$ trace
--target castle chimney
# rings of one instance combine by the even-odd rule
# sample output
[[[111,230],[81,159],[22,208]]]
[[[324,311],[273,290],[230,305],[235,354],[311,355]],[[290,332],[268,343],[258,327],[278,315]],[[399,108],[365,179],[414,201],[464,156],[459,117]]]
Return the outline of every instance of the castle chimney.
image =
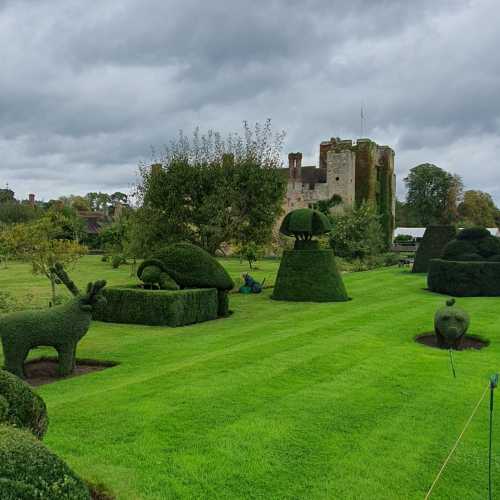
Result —
[[[289,153],[288,157],[289,165],[289,178],[295,180],[299,180],[301,177],[301,171],[302,153],[299,152],[295,153]]]
[[[35,205],[35,194],[31,193],[28,196],[29,203],[33,208]]]
[[[161,173],[162,169],[162,165],[160,163],[156,163],[151,165],[151,173],[152,175],[156,175],[160,173]]]

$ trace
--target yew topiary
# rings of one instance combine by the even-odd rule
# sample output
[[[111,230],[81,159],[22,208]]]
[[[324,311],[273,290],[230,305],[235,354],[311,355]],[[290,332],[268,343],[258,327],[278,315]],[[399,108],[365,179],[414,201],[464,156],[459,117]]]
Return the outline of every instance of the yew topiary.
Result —
[[[283,220],[280,228],[280,232],[285,235],[295,237],[295,249],[317,248],[317,243],[309,243],[313,237],[328,233],[332,229],[331,224],[327,216],[321,212],[312,209],[305,208],[294,210],[288,213]]]
[[[36,499],[59,500],[90,500],[90,493],[83,480],[76,475],[68,466],[30,433],[7,425],[0,425],[0,499],[5,500],[32,500]]]
[[[413,273],[424,273],[428,272],[430,260],[434,258],[440,258],[445,247],[456,235],[456,227],[449,225],[431,225],[426,228],[425,232],[416,252],[414,264],[412,270]]]
[[[38,395],[24,382],[19,378],[12,374],[4,370],[0,370],[0,424],[7,424],[26,429],[33,433],[37,438],[41,439],[47,430],[48,423],[48,419],[46,406],[42,398]]]
[[[446,302],[446,306],[439,309],[435,312],[434,323],[435,331],[438,341],[438,346],[446,348],[452,348],[456,349],[460,347],[461,342],[467,331],[470,324],[470,320],[469,316],[466,312],[455,305],[455,300],[451,299]]]
[[[21,311],[3,316],[0,322],[0,335],[2,342],[6,369],[19,377],[24,378],[24,362],[30,350],[38,346],[52,346],[57,350],[59,359],[59,376],[66,376],[73,372],[75,367],[77,343],[87,332],[91,322],[93,306],[100,300],[104,300],[100,294],[107,282],[100,281],[89,283],[85,294],[81,294],[75,284],[71,281],[61,265],[55,265],[54,272],[76,297],[66,304],[42,310]]]

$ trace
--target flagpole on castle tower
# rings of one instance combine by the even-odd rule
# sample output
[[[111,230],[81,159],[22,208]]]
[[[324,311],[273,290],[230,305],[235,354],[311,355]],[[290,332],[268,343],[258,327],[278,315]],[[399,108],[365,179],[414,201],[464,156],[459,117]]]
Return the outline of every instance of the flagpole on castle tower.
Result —
[[[360,115],[361,133],[361,138],[364,138],[365,130],[365,120],[364,103],[361,104]]]

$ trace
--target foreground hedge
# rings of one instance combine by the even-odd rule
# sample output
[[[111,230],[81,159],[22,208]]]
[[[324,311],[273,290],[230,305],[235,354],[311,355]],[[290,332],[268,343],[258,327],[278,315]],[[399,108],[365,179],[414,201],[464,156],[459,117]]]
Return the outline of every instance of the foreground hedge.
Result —
[[[428,288],[433,291],[454,296],[500,296],[500,262],[495,262],[479,261],[477,262],[453,261],[441,259],[433,259],[430,263],[428,278]]]
[[[5,500],[32,500],[37,499],[56,500],[90,500],[90,494],[84,482],[59,458],[49,450],[38,440],[34,436],[27,432],[8,425],[0,425],[0,499]]]
[[[323,302],[344,301],[349,300],[340,274],[337,269],[333,251],[328,249],[320,250],[289,250],[284,252],[278,272],[272,298],[276,300]]]
[[[189,289],[173,291],[169,290],[146,290],[132,285],[127,287],[121,286],[105,288],[103,293],[107,303],[98,305],[95,309],[93,317],[97,320],[109,322],[154,325],[161,325],[175,327],[210,320],[217,318],[218,304],[218,295],[216,289]]]
[[[0,370],[0,424],[7,424],[26,429],[32,432],[37,438],[41,439],[45,433],[48,425],[48,419],[46,406],[42,398],[38,395],[24,382],[19,378],[12,374],[4,370]]]
[[[433,225],[427,227],[416,252],[414,264],[412,270],[413,273],[424,273],[428,272],[430,260],[441,257],[445,247],[451,240],[455,238],[457,232],[455,227],[450,225]]]

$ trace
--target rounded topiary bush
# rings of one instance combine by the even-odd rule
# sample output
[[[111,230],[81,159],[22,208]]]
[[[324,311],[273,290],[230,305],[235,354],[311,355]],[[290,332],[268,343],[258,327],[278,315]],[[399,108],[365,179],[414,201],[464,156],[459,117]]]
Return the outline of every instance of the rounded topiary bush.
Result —
[[[49,450],[38,440],[28,432],[8,425],[0,425],[0,499],[5,500],[31,500],[36,499],[79,500],[90,500],[90,493],[84,482],[59,458]]]
[[[137,273],[140,280],[144,271],[152,266],[157,266],[170,277],[182,288],[214,288],[218,289],[219,317],[228,315],[229,301],[227,293],[234,287],[234,283],[230,276],[221,264],[212,256],[201,248],[189,243],[178,243],[166,247],[160,250],[150,259],[146,259],[139,268]]]
[[[26,429],[32,432],[37,438],[41,439],[47,430],[48,423],[48,419],[46,406],[42,398],[35,393],[28,385],[19,378],[12,374],[4,370],[0,370],[0,424],[7,424]]]
[[[460,232],[457,237],[446,245],[441,259],[435,259],[431,260],[428,277],[428,286],[430,290],[455,296],[500,296],[500,240],[490,234],[486,228],[468,228]]]
[[[424,273],[428,272],[430,259],[439,258],[442,254],[443,250],[447,243],[453,239],[456,235],[456,227],[449,225],[433,225],[427,227],[417,250],[413,267],[411,272],[418,273]]]

